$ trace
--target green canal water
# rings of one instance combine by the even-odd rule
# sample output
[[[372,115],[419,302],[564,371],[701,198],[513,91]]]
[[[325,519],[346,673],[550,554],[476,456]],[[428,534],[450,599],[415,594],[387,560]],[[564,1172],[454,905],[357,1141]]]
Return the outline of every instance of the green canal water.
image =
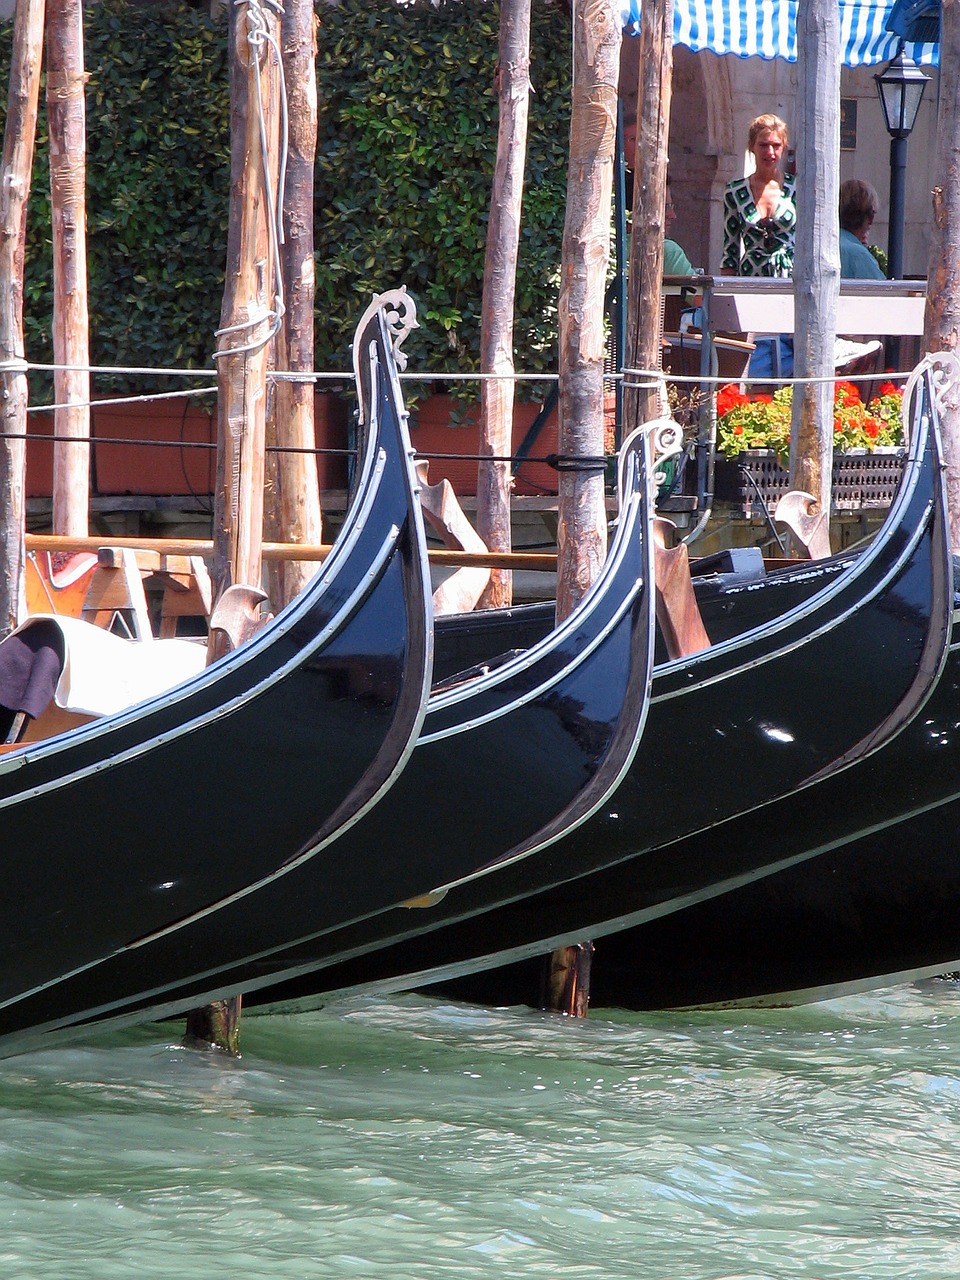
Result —
[[[960,988],[943,983],[910,986],[796,1010],[694,1015],[630,1015],[594,1010],[586,1023],[568,1023],[526,1010],[489,1011],[416,996],[343,1002],[317,1014],[243,1020],[243,1059],[235,1063],[186,1052],[175,1044],[179,1026],[154,1026],[0,1063],[0,1279],[10,1280],[152,1280],[157,1277],[310,1280],[314,1278],[628,1280],[943,1279],[960,1275]]]

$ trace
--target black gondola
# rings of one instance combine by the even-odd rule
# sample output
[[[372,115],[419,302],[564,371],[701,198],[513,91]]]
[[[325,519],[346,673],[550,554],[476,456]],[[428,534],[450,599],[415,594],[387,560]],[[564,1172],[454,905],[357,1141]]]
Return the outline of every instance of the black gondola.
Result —
[[[897,571],[878,577],[891,588],[859,616],[856,640],[848,646],[814,645],[803,681],[796,666],[792,691],[808,699],[800,716],[853,726],[860,688],[877,678],[877,649],[900,654],[900,718],[883,737],[864,738],[838,758],[833,772],[819,758],[808,785],[732,820],[700,821],[700,835],[651,844],[649,831],[678,831],[707,810],[737,812],[737,792],[750,796],[757,751],[703,758],[705,733],[715,732],[725,750],[731,725],[752,724],[766,727],[776,743],[796,728],[783,712],[783,688],[729,703],[727,719],[697,724],[692,714],[670,725],[682,706],[674,662],[655,669],[653,698],[644,737],[632,769],[601,815],[540,855],[534,866],[507,867],[496,876],[454,889],[424,923],[410,922],[406,940],[384,946],[403,926],[395,918],[345,930],[357,950],[354,959],[312,971],[347,938],[318,939],[287,951],[288,981],[254,993],[250,1003],[315,1003],[326,993],[363,988],[394,989],[465,976],[446,990],[499,1004],[517,993],[517,971],[478,972],[501,962],[536,957],[552,946],[609,933],[675,911],[740,883],[769,875],[783,859],[780,814],[789,811],[790,844],[799,858],[823,813],[822,796],[836,798],[823,831],[864,828],[874,803],[870,798],[878,769],[885,770],[884,802],[901,815],[908,805],[902,788],[893,784],[899,770],[909,768],[912,741],[924,741],[931,706],[960,709],[954,684],[960,675],[947,655],[953,609],[953,588],[935,415],[926,378],[913,433],[913,465],[898,497],[898,509],[871,549],[874,556],[889,555]],[[777,591],[789,599],[826,579],[833,584],[797,609],[816,638],[830,634],[810,627],[822,595],[832,598],[864,565],[852,567],[812,564],[777,575]],[[713,618],[729,629],[745,590],[753,611],[764,590],[758,585],[715,593]],[[681,756],[656,759],[660,744],[681,741],[686,733],[694,744],[695,777],[670,772]],[[656,794],[662,808],[647,826],[642,822],[641,801]],[[751,635],[716,648],[749,655]],[[955,784],[941,773],[930,792],[943,798]],[[539,983],[529,972],[522,979],[529,1000],[536,1000]],[[640,772],[652,756],[656,790]],[[902,624],[911,638],[898,641],[886,627]],[[261,975],[252,965],[245,975],[257,986]],[[534,875],[554,886],[533,891]],[[597,974],[603,974],[603,954],[598,945]]]
[[[870,548],[838,566],[810,564],[744,589],[751,617],[757,618],[757,598],[795,602],[786,614],[691,659],[666,663],[655,671],[653,697],[641,746],[615,793],[589,821],[539,852],[453,887],[424,911],[394,910],[353,926],[311,938],[200,982],[196,994],[225,978],[252,1003],[319,1003],[328,993],[365,987],[393,989],[479,968],[620,926],[627,918],[657,915],[746,875],[762,875],[775,857],[764,844],[746,840],[720,857],[677,858],[678,838],[697,828],[713,833],[733,814],[750,810],[762,822],[763,802],[836,771],[841,778],[868,768],[871,755],[916,716],[942,673],[950,630],[952,587],[937,425],[925,408],[916,415],[905,478],[883,530]],[[728,599],[718,605],[732,627]]]
[[[192,919],[178,918],[175,927],[148,931],[110,957],[0,1005],[0,1051],[17,1049],[47,1032],[93,1018],[100,1019],[134,1002],[141,1020],[155,1004],[165,1012],[192,1007],[194,991],[206,971],[230,973],[254,954],[291,944],[303,935],[382,912],[447,880],[469,877],[503,857],[521,859],[590,817],[613,791],[637,748],[649,699],[654,631],[652,552],[645,530],[649,507],[644,435],[638,432],[625,446],[621,458],[621,506],[614,538],[602,573],[579,607],[541,642],[489,670],[465,675],[431,696],[417,746],[388,794],[316,857],[292,858],[268,880],[242,889],[228,899],[214,900]],[[536,761],[534,786],[525,770]]]
[[[4,858],[0,1005],[8,1006],[135,943],[146,934],[171,929],[227,897],[277,874],[291,858],[313,855],[380,798],[403,767],[421,726],[431,676],[432,644],[430,576],[405,415],[378,368],[393,368],[389,337],[381,310],[369,310],[359,334],[361,380],[378,388],[364,433],[357,486],[341,535],[306,591],[243,646],[158,696],[59,736],[6,747],[0,757],[0,811]]]
[[[797,1005],[960,970],[960,855],[957,848],[960,823],[960,631],[955,624],[951,661],[922,715],[882,754],[853,790],[826,782],[816,789],[815,803],[807,807],[792,797],[774,807],[770,829],[775,835],[777,859],[774,873],[606,938],[598,945],[595,990],[598,1003],[635,1009]],[[721,833],[722,843],[757,837],[745,822],[735,822]],[[698,856],[693,844],[682,855]]]

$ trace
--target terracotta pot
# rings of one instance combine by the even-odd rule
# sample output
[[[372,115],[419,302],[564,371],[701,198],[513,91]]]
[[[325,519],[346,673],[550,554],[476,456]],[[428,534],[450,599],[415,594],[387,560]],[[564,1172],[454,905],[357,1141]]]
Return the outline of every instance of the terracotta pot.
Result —
[[[202,408],[183,400],[161,400],[138,404],[91,406],[91,492],[96,495],[209,496],[213,493],[216,468],[215,429],[215,404]],[[321,491],[346,489],[349,410],[347,403],[332,393],[322,392],[316,395],[315,422],[318,448],[344,451],[317,455]],[[53,447],[33,438],[27,445],[27,497],[49,497],[53,492]],[[28,429],[31,435],[52,435],[52,413],[29,414]]]
[[[462,404],[448,395],[430,395],[411,411],[411,440],[418,454],[429,461],[428,481],[435,483],[444,478],[449,479],[458,497],[476,495],[479,452],[479,406],[474,405],[465,410]],[[557,491],[557,471],[541,459],[557,450],[557,417],[554,409],[531,442],[526,459],[517,465],[514,493],[528,495],[555,495]],[[516,403],[514,410],[512,452],[516,454],[542,407],[532,403]]]

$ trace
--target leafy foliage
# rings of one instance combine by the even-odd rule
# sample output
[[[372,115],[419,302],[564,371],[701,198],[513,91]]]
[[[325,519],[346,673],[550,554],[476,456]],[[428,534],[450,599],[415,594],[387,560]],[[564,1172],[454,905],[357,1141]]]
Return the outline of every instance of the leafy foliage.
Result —
[[[478,369],[483,258],[497,135],[494,77],[498,48],[499,7],[487,0],[413,0],[348,0],[340,6],[318,5],[319,142],[316,172],[317,368],[347,368],[352,329],[372,293],[405,284],[417,300],[421,327],[404,346],[419,369]],[[229,99],[225,13],[216,20],[185,4],[132,6],[121,0],[85,5],[88,255],[92,361],[97,365],[209,367],[222,299],[229,192]],[[555,367],[557,290],[564,207],[569,101],[569,16],[558,0],[537,0],[531,41],[533,85],[517,297],[515,342],[519,367],[533,371]],[[29,218],[24,320],[27,352],[33,362],[51,362],[52,266],[46,123],[42,95]],[[10,41],[0,41],[0,86],[9,76]]]
[[[318,75],[320,110],[316,198],[317,306],[323,313],[317,331],[317,360],[336,366],[344,363],[357,308],[374,292],[406,284],[417,300],[421,328],[404,346],[418,369],[479,368],[479,334],[485,239],[496,150],[498,109],[494,83],[498,49],[499,8],[491,3],[422,2],[400,7],[394,0],[348,0],[320,10]],[[553,367],[556,344],[556,300],[565,199],[566,150],[569,121],[569,21],[561,5],[538,5],[531,34],[533,84],[517,295],[515,341],[524,370]]]
[[[84,59],[89,78],[86,95],[87,160],[86,164],[87,254],[92,364],[208,368],[223,290],[229,190],[229,117],[225,25],[185,7],[173,18],[169,8],[132,9],[120,0],[85,7]],[[42,96],[29,214],[24,319],[26,349],[33,362],[53,362],[51,323],[53,300],[47,132]],[[113,380],[102,377],[96,386],[101,390]]]

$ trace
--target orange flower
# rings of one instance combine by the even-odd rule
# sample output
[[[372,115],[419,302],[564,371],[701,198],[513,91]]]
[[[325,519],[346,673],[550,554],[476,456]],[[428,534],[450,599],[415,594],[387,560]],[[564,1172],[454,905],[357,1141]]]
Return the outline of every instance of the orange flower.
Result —
[[[853,405],[862,402],[858,388],[849,381],[837,381],[835,384],[835,403],[847,405]]]
[[[886,382],[880,385],[878,396],[895,395],[900,395],[901,393],[900,388],[890,382]]]

